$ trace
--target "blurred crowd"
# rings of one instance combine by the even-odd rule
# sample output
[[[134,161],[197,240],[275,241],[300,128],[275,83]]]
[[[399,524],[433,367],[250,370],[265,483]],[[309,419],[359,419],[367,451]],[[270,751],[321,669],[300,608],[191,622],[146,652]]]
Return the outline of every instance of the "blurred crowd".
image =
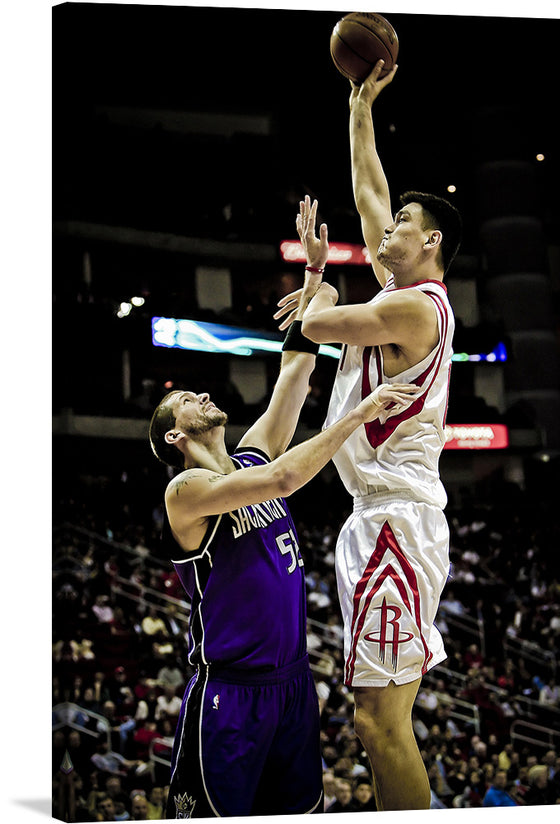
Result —
[[[53,817],[69,821],[149,820],[164,818],[171,748],[183,692],[192,673],[185,656],[189,609],[170,563],[157,555],[164,476],[146,484],[152,468],[142,475],[120,469],[113,478],[100,479],[83,475],[57,490],[53,564]],[[560,632],[560,584],[557,522],[545,495],[538,503],[519,487],[495,476],[481,489],[453,494],[446,512],[451,530],[451,571],[437,618],[449,658],[425,677],[414,708],[414,727],[429,774],[434,809],[516,805],[550,805],[560,803],[560,684],[556,670]],[[315,487],[293,502],[308,585],[308,646],[321,708],[326,813],[376,809],[368,761],[353,728],[353,696],[343,683],[342,631],[334,572],[334,547],[348,502],[342,499],[330,474],[316,478]],[[328,507],[312,506],[311,499],[330,502]]]

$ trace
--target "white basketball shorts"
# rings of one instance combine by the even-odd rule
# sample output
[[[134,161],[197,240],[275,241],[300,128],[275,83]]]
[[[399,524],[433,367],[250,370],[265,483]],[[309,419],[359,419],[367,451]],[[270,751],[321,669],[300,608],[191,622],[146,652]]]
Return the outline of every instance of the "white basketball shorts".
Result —
[[[336,545],[336,565],[337,583],[344,627],[345,679],[346,686],[383,687],[391,681],[398,685],[416,680],[446,658],[442,637],[434,624],[441,594],[449,573],[449,529],[443,510],[430,504],[415,501],[410,493],[399,491],[375,494],[355,499],[353,512],[343,526]]]

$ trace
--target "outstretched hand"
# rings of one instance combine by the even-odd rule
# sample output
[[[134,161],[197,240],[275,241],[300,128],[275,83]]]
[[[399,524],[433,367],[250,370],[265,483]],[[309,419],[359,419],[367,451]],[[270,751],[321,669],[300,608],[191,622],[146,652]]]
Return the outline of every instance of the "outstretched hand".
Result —
[[[312,201],[307,194],[302,202],[300,200],[300,210],[296,218],[296,226],[306,257],[307,265],[314,269],[323,270],[327,262],[329,252],[328,241],[328,229],[325,223],[321,224],[318,238],[315,231],[318,204],[317,200]],[[306,307],[320,287],[328,285],[322,283],[322,271],[311,272],[306,269],[303,287],[281,298],[277,305],[281,308],[274,314],[274,320],[285,318],[279,325],[279,331],[286,330],[293,320],[300,320]]]
[[[315,228],[318,205],[316,198],[311,204],[310,197],[306,194],[304,201],[300,201],[300,211],[296,218],[296,227],[305,252],[308,265],[317,268],[324,268],[327,262],[329,250],[328,247],[328,231],[326,223],[322,223],[319,229],[319,237],[316,236]]]
[[[364,415],[364,423],[372,421],[378,417],[382,411],[391,406],[392,410],[398,412],[407,407],[421,394],[421,388],[414,384],[403,384],[399,383],[391,384],[386,383],[379,386],[364,399],[356,408],[359,411]]]
[[[381,58],[375,65],[373,69],[366,79],[359,86],[350,81],[352,88],[350,99],[350,109],[355,102],[363,102],[370,108],[379,93],[393,80],[398,67],[396,63],[391,71],[387,75],[380,79],[379,76],[384,66],[384,62]]]

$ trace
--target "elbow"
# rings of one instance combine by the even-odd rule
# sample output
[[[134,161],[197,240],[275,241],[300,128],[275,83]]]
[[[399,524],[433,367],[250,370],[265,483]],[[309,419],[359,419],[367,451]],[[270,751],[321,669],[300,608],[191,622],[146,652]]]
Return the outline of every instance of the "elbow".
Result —
[[[363,187],[356,183],[354,183],[354,199],[356,208],[359,214],[362,215],[364,211],[366,203],[366,196]]]
[[[289,467],[284,465],[284,462],[280,460],[273,470],[272,485],[275,493],[275,497],[288,497],[303,485],[303,481],[299,477],[298,473]]]

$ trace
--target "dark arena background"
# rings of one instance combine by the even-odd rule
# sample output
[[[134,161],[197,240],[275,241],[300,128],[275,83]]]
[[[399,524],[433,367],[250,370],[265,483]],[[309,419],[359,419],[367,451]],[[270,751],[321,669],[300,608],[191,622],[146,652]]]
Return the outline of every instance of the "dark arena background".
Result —
[[[170,475],[151,453],[146,433],[153,408],[170,387],[205,391],[230,415],[229,446],[259,414],[276,378],[280,357],[259,345],[280,340],[273,317],[277,300],[303,282],[294,220],[303,196],[317,197],[335,254],[325,274],[347,304],[369,299],[376,292],[352,198],[348,136],[349,83],[336,71],[329,54],[330,32],[345,11],[64,3],[52,8],[53,198],[52,283],[53,461],[52,636],[52,814],[62,821],[99,821],[107,793],[123,817],[159,818],[169,776],[170,745],[184,684],[190,675],[185,640],[189,609],[168,561],[158,554],[163,492]],[[559,20],[392,13],[390,7],[375,9],[389,18],[400,36],[399,72],[373,108],[379,150],[392,192],[423,189],[450,198],[466,223],[463,245],[445,280],[457,320],[442,479],[448,491],[452,570],[438,616],[449,658],[426,677],[415,708],[415,729],[431,780],[433,807],[480,807],[498,769],[506,769],[508,790],[519,805],[554,804],[560,797],[560,675],[557,670],[560,623],[558,487],[560,476],[560,235],[558,91]],[[341,628],[333,566],[334,541],[351,503],[331,465],[291,499],[307,571],[310,655],[320,694],[325,786],[331,801],[346,778],[355,786],[368,763],[352,727],[352,697],[342,684]],[[323,420],[337,359],[320,354],[295,440],[318,432]],[[538,786],[543,765],[550,780],[544,791]],[[230,342],[238,336],[254,342],[237,349]]]

